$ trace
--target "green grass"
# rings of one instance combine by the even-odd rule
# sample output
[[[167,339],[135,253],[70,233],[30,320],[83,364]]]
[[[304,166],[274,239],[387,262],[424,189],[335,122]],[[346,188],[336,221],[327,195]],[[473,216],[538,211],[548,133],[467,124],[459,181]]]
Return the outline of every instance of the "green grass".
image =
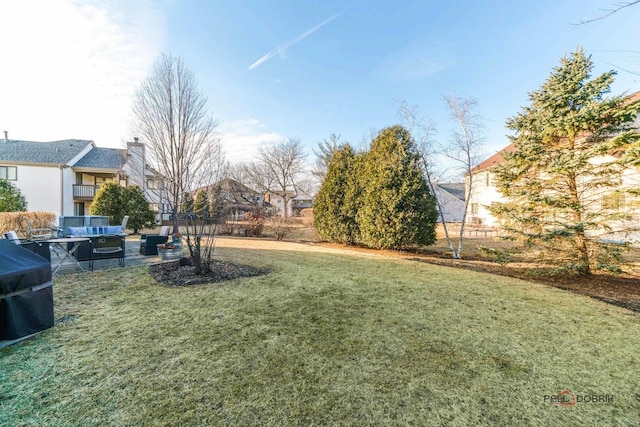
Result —
[[[502,277],[356,253],[352,256],[310,252],[221,249],[223,258],[272,269],[270,275],[212,285],[172,288],[156,283],[142,267],[57,277],[54,282],[57,326],[34,339],[0,351],[0,425],[76,426],[85,425],[529,425],[640,425],[640,392],[637,386],[640,375],[640,315],[552,288]],[[560,408],[544,401],[544,395],[553,395],[566,388],[578,394],[613,394],[613,402]]]

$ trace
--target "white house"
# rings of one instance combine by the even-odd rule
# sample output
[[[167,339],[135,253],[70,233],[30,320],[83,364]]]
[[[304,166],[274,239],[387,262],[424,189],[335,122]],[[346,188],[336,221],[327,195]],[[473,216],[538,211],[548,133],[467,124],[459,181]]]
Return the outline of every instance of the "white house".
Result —
[[[496,166],[504,162],[503,153],[515,150],[514,145],[510,145],[487,159],[471,170],[472,179],[468,176],[465,177],[465,190],[467,192],[471,181],[472,186],[469,201],[468,223],[472,225],[484,226],[488,228],[495,227],[499,227],[499,222],[491,213],[489,209],[493,204],[504,202],[504,198],[495,185],[495,180],[493,169]]]
[[[598,230],[598,236],[605,240],[629,242],[636,244],[640,243],[640,198],[618,193],[613,188],[606,188],[599,190],[593,190],[588,194],[583,194],[583,199],[589,208],[599,210],[612,208],[623,211],[632,216],[629,220],[610,223],[612,230]],[[515,150],[514,145],[510,145],[481,163],[472,170],[473,180],[470,201],[470,223],[490,227],[500,228],[500,224],[498,219],[492,215],[489,209],[494,204],[504,202],[505,199],[496,187],[495,182],[494,168],[504,162],[503,153]],[[618,189],[640,188],[640,168],[630,167],[623,171],[622,181]],[[606,162],[614,160],[613,156],[605,155],[591,160],[595,162]],[[469,180],[467,175],[465,184],[469,186]]]
[[[307,194],[298,194],[287,200],[287,204],[286,208],[287,216],[300,216],[302,209],[311,208],[313,207],[313,197]],[[269,204],[276,213],[283,214],[284,206],[284,199],[281,194],[271,193],[273,192],[267,192],[264,196],[264,201]],[[293,196],[292,192],[289,196]]]
[[[58,216],[65,215],[84,215],[89,213],[89,208],[100,186],[105,182],[116,182],[124,186],[135,184],[142,188],[153,206],[161,206],[161,202],[153,192],[147,191],[150,182],[154,184],[162,180],[158,174],[146,167],[140,167],[146,164],[144,145],[136,141],[127,144],[127,149],[98,148],[93,141],[75,139],[47,142],[11,140],[6,137],[0,141],[0,178],[8,179],[20,190],[27,200],[29,210],[53,212]]]

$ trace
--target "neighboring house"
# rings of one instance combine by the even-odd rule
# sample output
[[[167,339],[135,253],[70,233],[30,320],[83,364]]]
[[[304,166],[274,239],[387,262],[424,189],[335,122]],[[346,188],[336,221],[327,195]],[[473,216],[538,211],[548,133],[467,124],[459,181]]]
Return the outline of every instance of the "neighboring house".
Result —
[[[487,159],[472,169],[471,173],[473,176],[471,194],[469,201],[469,208],[467,220],[468,224],[489,227],[499,227],[499,222],[491,213],[489,209],[493,204],[504,202],[504,198],[495,185],[495,179],[493,169],[498,165],[504,162],[503,153],[514,151],[514,145],[510,145]],[[469,176],[465,176],[465,191],[468,191],[469,181]]]
[[[160,201],[151,193],[147,191],[148,181],[156,182],[161,179],[157,174],[147,168],[139,167],[145,164],[145,146],[136,140],[127,144],[127,149],[98,148],[93,141],[76,139],[48,142],[9,140],[5,135],[5,139],[0,141],[0,177],[12,181],[20,190],[27,200],[29,210],[54,212],[57,216],[64,215],[82,215],[89,214],[89,208],[100,186],[106,182],[115,182],[125,186],[135,184],[142,188],[152,205],[161,205]]]
[[[288,199],[286,210],[287,216],[300,216],[302,209],[311,208],[313,207],[313,197],[307,194],[299,194],[294,197]],[[264,200],[272,206],[274,210],[274,213],[278,213],[282,214],[284,209],[284,199],[281,194],[276,194],[268,191],[264,196]],[[292,192],[289,196],[293,196]]]
[[[206,191],[212,197],[216,199],[217,209],[219,213],[223,218],[237,221],[244,219],[245,214],[254,210],[258,207],[265,207],[264,198],[260,193],[232,179],[224,179],[214,184],[197,190],[193,192],[194,199],[199,191]]]
[[[264,195],[257,191],[252,189],[241,183],[232,179],[225,179],[216,183],[206,187],[201,188],[193,192],[194,199],[199,191],[205,191],[218,200],[218,210],[223,217],[227,219],[239,220],[243,219],[245,214],[258,208],[264,208],[267,214],[282,213],[283,205],[283,197],[274,193],[268,192]],[[310,195],[301,194],[288,200],[287,213],[288,216],[299,216],[302,209],[313,207],[313,199]]]
[[[498,165],[504,162],[503,154],[514,151],[515,147],[510,144],[472,169],[473,183],[469,205],[469,222],[473,224],[496,228],[500,226],[499,221],[491,213],[489,209],[494,204],[505,202],[504,198],[495,185],[493,169]],[[621,200],[620,196],[610,195],[612,189],[608,188],[602,193],[587,194],[586,198],[592,198],[592,205],[601,207],[610,206],[613,202],[616,207],[623,208],[634,216],[636,228],[640,217],[638,210],[639,200]],[[640,168],[630,168],[624,171],[621,188],[637,187],[640,183]],[[613,240],[640,241],[640,232],[632,235],[621,235],[614,230],[609,236]],[[627,97],[627,102],[632,102],[640,99],[640,92],[635,92]],[[606,155],[593,160],[596,162],[614,160],[611,156]],[[637,116],[632,126],[636,129],[640,129],[640,116]],[[629,228],[627,223],[612,224],[618,229]],[[469,181],[469,176],[465,176],[465,185],[468,189]]]
[[[497,218],[492,215],[489,209],[494,204],[504,202],[504,198],[495,185],[494,167],[504,162],[503,153],[515,150],[514,145],[510,145],[481,163],[472,170],[473,178],[473,185],[470,199],[469,212],[469,223],[491,227],[499,228],[500,224]],[[640,231],[623,232],[619,230],[627,230],[638,227],[640,220],[640,199],[615,193],[609,187],[598,191],[594,191],[590,194],[584,195],[585,200],[589,200],[589,204],[593,209],[612,208],[623,210],[632,215],[633,219],[611,224],[612,230],[602,238],[609,240],[635,243],[640,242]],[[623,172],[622,181],[619,188],[637,188],[640,184],[640,169],[632,167]],[[613,156],[605,155],[593,160],[595,162],[603,162],[615,160]],[[468,185],[469,181],[467,176],[465,184]]]
[[[156,222],[169,221],[171,216],[170,211],[169,204],[162,200],[167,196],[164,193],[164,179],[162,175],[150,166],[147,162],[145,145],[135,137],[133,142],[127,142],[127,150],[122,150],[126,155],[126,160],[123,166],[123,171],[129,178],[129,182],[137,185],[142,188],[146,198],[150,203],[150,207],[156,215]]]
[[[444,218],[444,222],[450,223],[453,222],[461,222],[463,218],[465,205],[464,201],[465,195],[465,183],[439,183],[434,185],[435,195],[442,210],[442,215]],[[442,218],[438,217],[438,221],[442,221]]]

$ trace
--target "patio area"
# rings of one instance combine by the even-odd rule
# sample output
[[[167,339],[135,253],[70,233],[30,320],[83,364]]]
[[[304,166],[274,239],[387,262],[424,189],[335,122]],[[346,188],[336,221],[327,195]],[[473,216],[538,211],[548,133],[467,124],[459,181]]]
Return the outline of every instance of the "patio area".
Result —
[[[139,253],[140,241],[140,235],[126,235],[125,252],[125,268],[142,265],[150,265],[162,262],[160,256],[144,256]],[[94,261],[94,271],[113,269],[119,269],[124,268],[119,265],[119,261],[116,257],[112,259],[102,259]],[[73,262],[65,262],[58,270],[56,277],[66,274],[75,273],[83,273]],[[52,249],[51,254],[52,263],[55,265],[59,259],[55,252]],[[89,261],[84,261],[80,264],[89,272]]]

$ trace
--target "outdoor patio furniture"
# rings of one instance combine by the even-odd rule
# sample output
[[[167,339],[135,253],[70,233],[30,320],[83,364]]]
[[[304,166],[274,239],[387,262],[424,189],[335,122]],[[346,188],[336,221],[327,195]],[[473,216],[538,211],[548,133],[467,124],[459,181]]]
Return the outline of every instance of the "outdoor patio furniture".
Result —
[[[91,237],[91,255],[89,261],[90,269],[93,270],[93,264],[95,260],[118,258],[120,266],[125,266],[125,237],[120,235],[105,235],[102,236]]]
[[[66,237],[70,236],[70,227],[81,227],[85,225],[85,220],[83,216],[60,216],[58,220],[59,237]]]
[[[166,243],[168,240],[168,236],[170,228],[169,226],[163,226],[160,231],[160,233],[156,235],[152,234],[145,234],[141,235],[140,246],[140,254],[147,256],[148,255],[158,255],[157,245]]]
[[[74,258],[79,261],[89,261],[92,269],[94,260],[116,258],[120,259],[120,265],[124,266],[126,236],[123,232],[121,226],[117,226],[75,227],[69,227],[68,230],[70,239],[78,237],[87,238],[86,241],[80,243],[79,247],[73,252]],[[73,243],[67,243],[68,250],[72,248]]]
[[[20,245],[22,240],[28,240],[26,239],[20,239],[18,236],[16,231],[7,231],[9,232],[5,233],[5,238],[10,241],[18,245]]]
[[[98,226],[109,226],[109,217],[107,216],[97,216],[91,215],[85,217],[85,221],[89,221],[87,222],[89,223],[85,222],[85,226],[97,227]]]
[[[43,241],[43,243],[49,243],[54,249],[57,247],[56,253],[58,254],[60,258],[54,268],[52,263],[52,275],[55,275],[64,262],[68,259],[72,261],[84,272],[84,269],[75,256],[77,251],[82,243],[86,243],[90,241],[90,239],[86,237],[77,237],[75,238],[56,238]]]
[[[56,234],[57,230],[54,228],[33,228],[31,222],[27,217],[23,217],[27,225],[28,230],[27,231],[27,237],[31,240],[44,240],[54,238]]]
[[[49,244],[42,241],[35,241],[27,239],[20,239],[17,234],[17,232],[12,230],[5,233],[5,239],[13,243],[31,251],[43,257],[49,261],[50,259],[50,251]]]
[[[126,214],[123,218],[121,225],[122,232],[124,233],[124,232],[126,228],[127,222],[128,224],[129,216],[127,215]]]
[[[86,216],[60,216],[58,219],[58,223],[59,237],[68,237],[72,234],[70,230],[73,227],[102,227],[109,226],[109,217],[105,216],[95,216],[90,215]]]

